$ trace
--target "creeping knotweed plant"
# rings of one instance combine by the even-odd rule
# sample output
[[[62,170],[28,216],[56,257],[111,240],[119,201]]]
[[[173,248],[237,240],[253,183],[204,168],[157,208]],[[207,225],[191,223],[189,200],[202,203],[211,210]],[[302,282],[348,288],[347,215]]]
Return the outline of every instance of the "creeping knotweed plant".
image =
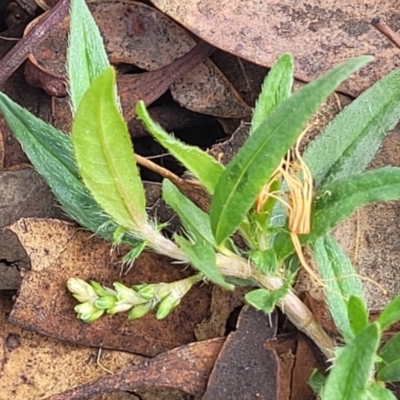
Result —
[[[88,283],[78,278],[70,278],[67,283],[68,289],[79,302],[75,309],[80,319],[86,322],[92,322],[101,317],[104,313],[113,314],[130,310],[128,317],[130,320],[140,318],[157,307],[156,319],[164,319],[174,308],[178,306],[181,300],[194,284],[202,280],[202,275],[198,274],[182,280],[170,283],[145,284],[139,285],[129,288],[118,282],[114,282],[114,290],[103,286],[94,281]]]
[[[184,233],[177,233],[170,239],[163,235],[162,227],[147,215],[144,191],[126,124],[121,114],[116,89],[116,73],[109,64],[100,34],[83,0],[72,0],[70,36],[67,67],[73,119],[71,137],[36,118],[0,92],[0,109],[33,164],[50,186],[66,212],[82,226],[118,245],[123,243],[132,246],[125,260],[130,264],[147,248],[182,264],[190,264],[196,272],[188,278],[168,283],[143,283],[129,287],[117,282],[110,289],[94,281],[88,283],[75,276],[67,282],[68,288],[79,304],[75,308],[78,318],[88,323],[118,312],[126,312],[132,320],[154,311],[157,318],[166,318],[194,284],[205,280],[231,291],[237,284],[251,287],[245,301],[258,309],[270,314],[277,305],[300,331],[305,332],[334,364],[327,379],[315,373],[311,383],[324,399],[389,399],[394,397],[384,385],[384,381],[400,380],[398,372],[400,341],[396,336],[377,353],[382,332],[400,318],[400,299],[394,299],[376,322],[370,323],[361,284],[348,258],[330,234],[331,230],[359,207],[374,202],[400,199],[400,169],[392,166],[363,172],[374,156],[386,134],[400,120],[400,71],[395,71],[381,79],[338,115],[301,155],[299,145],[310,119],[324,100],[352,73],[370,61],[371,57],[363,56],[349,60],[292,94],[294,61],[288,53],[280,57],[267,76],[254,111],[248,139],[226,167],[197,147],[186,145],[167,133],[151,119],[143,102],[137,103],[137,114],[151,135],[188,169],[194,179],[191,183],[204,188],[211,197],[210,212],[205,212],[185,196],[176,185],[180,181],[171,175],[163,181],[162,194],[164,200],[180,218]],[[327,335],[292,289],[298,270],[301,266],[323,287],[328,307],[341,336],[341,348]],[[303,245],[308,245],[319,271],[311,270],[303,255]],[[246,243],[246,249],[237,249],[231,237],[236,234],[240,235]]]

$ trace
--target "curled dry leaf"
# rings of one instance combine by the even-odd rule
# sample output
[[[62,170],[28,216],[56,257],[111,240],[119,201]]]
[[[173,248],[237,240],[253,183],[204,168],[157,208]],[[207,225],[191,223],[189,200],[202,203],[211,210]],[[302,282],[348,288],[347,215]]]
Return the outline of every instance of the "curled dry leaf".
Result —
[[[8,228],[16,234],[31,259],[32,270],[25,271],[19,295],[9,318],[11,322],[24,328],[58,339],[91,346],[122,350],[148,356],[152,356],[195,340],[194,327],[207,316],[211,293],[211,287],[194,287],[183,299],[181,305],[162,321],[156,320],[154,315],[150,314],[138,320],[128,322],[127,315],[123,313],[112,316],[104,316],[93,324],[86,324],[78,320],[73,309],[77,303],[66,289],[66,282],[68,278],[76,276],[86,280],[94,279],[111,288],[113,282],[119,281],[128,286],[135,284],[174,281],[190,275],[190,271],[171,265],[170,260],[151,253],[143,253],[136,261],[128,276],[121,276],[122,256],[127,249],[121,249],[121,255],[111,252],[111,244],[82,230],[78,229],[73,225],[57,220],[22,219]]]
[[[93,395],[118,391],[121,390],[133,390],[139,387],[170,387],[179,389],[198,397],[204,393],[210,372],[224,341],[223,337],[207,341],[194,343],[174,349],[166,353],[161,354],[153,359],[145,362],[135,367],[123,371],[112,376],[103,377],[93,382],[49,398],[46,400],[76,400],[91,399]]]
[[[131,64],[148,71],[159,70],[190,51],[196,43],[186,31],[157,10],[142,3],[130,2],[126,0],[116,0],[109,2],[103,1],[89,3],[92,14],[102,33],[111,63],[117,65],[122,63]],[[207,60],[203,63],[198,62],[197,66],[172,85],[170,89],[173,97],[179,104],[189,109],[200,113],[229,118],[238,118],[251,114],[251,109],[241,98],[223,74],[211,61]],[[65,74],[65,64],[67,41],[67,35],[69,22],[67,18],[30,56],[31,61],[50,75],[62,78]],[[137,97],[145,98],[146,94],[140,86],[135,78],[124,82],[127,99],[123,92],[121,102],[126,104],[133,103]],[[65,91],[59,94],[66,95]]]
[[[207,389],[202,399],[206,400],[223,399],[259,399],[278,400],[278,390],[279,362],[274,349],[265,349],[264,344],[276,336],[277,317],[274,313],[272,316],[256,310],[246,305],[240,313],[236,331],[230,333],[222,347],[210,377]]]
[[[374,63],[356,73],[343,84],[340,89],[350,95],[357,95],[390,71],[397,67],[400,55],[396,48],[370,25],[371,20],[378,15],[384,21],[393,21],[392,28],[398,29],[396,22],[400,17],[398,3],[391,0],[371,0],[361,1],[333,0],[327,1],[313,0],[305,2],[294,2],[290,0],[270,0],[266,1],[232,0],[215,1],[211,0],[151,0],[153,4],[163,12],[203,39],[221,49],[258,64],[270,67],[283,52],[291,52],[295,60],[295,73],[297,78],[304,81],[309,81],[346,59],[364,54],[373,54],[376,58]]]
[[[8,322],[6,318],[12,307],[12,299],[0,296],[0,396],[2,400],[8,399],[19,400],[38,400],[100,378],[110,374],[97,364],[98,349],[79,346],[60,342],[20,328]],[[104,350],[100,355],[99,362],[105,368],[113,372],[118,373],[135,365],[141,365],[146,358],[125,352]],[[112,397],[105,397],[104,400],[112,400]]]

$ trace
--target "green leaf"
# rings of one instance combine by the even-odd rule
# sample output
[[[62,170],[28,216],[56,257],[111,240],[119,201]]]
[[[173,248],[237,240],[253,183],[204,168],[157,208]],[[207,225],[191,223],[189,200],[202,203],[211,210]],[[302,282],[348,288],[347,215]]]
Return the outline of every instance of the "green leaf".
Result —
[[[348,301],[347,305],[348,313],[349,320],[351,328],[355,335],[356,335],[363,329],[368,325],[368,313],[366,304],[364,299],[357,296],[352,295]]]
[[[358,208],[365,205],[381,201],[388,201],[400,199],[400,168],[394,167],[386,167],[367,171],[360,174],[343,178],[323,187],[316,193],[313,207],[311,229],[311,233],[300,238],[302,244],[312,243],[321,236],[330,231]],[[284,259],[294,251],[288,232],[284,232],[277,235],[274,242],[274,248],[277,253],[279,259]]]
[[[279,105],[290,96],[293,83],[293,75],[294,65],[292,56],[289,54],[284,54],[277,61],[269,72],[263,83],[261,93],[256,103],[251,123],[250,136],[272,112]]]
[[[381,334],[379,324],[373,323],[365,328],[344,348],[340,352],[328,377],[322,392],[321,398],[325,400],[365,400],[366,389],[370,381],[374,365],[375,357],[375,353],[379,344]]]
[[[318,265],[319,271],[325,285],[325,295],[328,307],[335,323],[347,343],[354,338],[354,333],[349,318],[347,302],[352,296],[359,298],[365,304],[361,280],[356,276],[356,272],[352,265],[350,260],[331,235],[326,234],[315,241],[312,246],[313,255]]]
[[[385,365],[389,364],[393,362],[394,362],[400,358],[400,333],[397,333],[387,341],[380,351],[379,356],[382,360]]]
[[[247,303],[248,303],[258,310],[262,310],[267,314],[271,313],[275,308],[278,302],[284,298],[287,294],[290,289],[291,285],[291,279],[287,279],[280,289],[272,291],[262,288],[253,290],[245,295],[245,299]]]
[[[210,194],[214,193],[215,188],[218,180],[224,170],[223,166],[211,156],[197,147],[188,145],[183,143],[177,139],[165,132],[162,127],[153,121],[150,116],[143,101],[139,101],[136,106],[136,111],[138,116],[142,121],[146,128],[155,139],[164,147],[194,175],[204,186]]]
[[[363,173],[338,180],[321,188],[317,193],[312,218],[312,223],[311,234],[307,236],[307,242],[311,242],[320,236],[334,228],[354,211],[360,207],[374,202],[396,200],[400,198],[400,168],[392,167],[385,167],[379,169],[371,170]]]
[[[380,324],[383,330],[387,329],[389,326],[396,322],[400,320],[400,295],[398,295],[388,304],[380,315],[378,321]]]
[[[379,358],[380,356],[383,362],[379,364],[378,373],[378,378],[379,380],[391,382],[400,381],[400,333],[398,333],[388,340],[379,353]]]
[[[386,365],[379,369],[377,376],[380,381],[391,382],[396,382],[400,381],[400,358],[396,359],[398,360],[393,361],[389,364]]]
[[[197,241],[193,244],[183,237],[178,235],[174,235],[174,240],[187,255],[192,265],[203,274],[208,279],[212,282],[228,290],[234,290],[234,285],[230,284],[225,281],[216,264],[216,255],[212,245],[211,245],[205,241]]]
[[[115,89],[115,73],[112,66],[94,80],[90,88],[85,94],[81,101],[72,126],[72,140],[78,167],[84,183],[100,206],[119,225],[132,231],[137,232],[145,225],[147,218],[145,207],[145,197],[143,187],[134,158],[132,146],[126,125],[117,106],[117,99]]]
[[[250,260],[253,265],[255,265],[258,270],[264,275],[276,274],[279,270],[279,266],[276,254],[272,249],[267,249],[262,251],[260,250],[251,250],[248,255],[248,259]]]
[[[70,137],[57,130],[53,127],[33,115],[0,92],[0,109],[12,131],[35,168],[42,176],[50,187],[60,203],[64,211],[82,226],[109,240],[117,226],[113,223],[109,223],[109,219],[103,212],[80,180],[77,168],[74,161],[72,145]]]
[[[129,265],[128,270],[133,266],[133,262],[139,257],[146,248],[148,244],[146,241],[142,241],[144,242],[140,243],[132,248],[128,253],[123,256],[123,263],[125,263]]]
[[[388,389],[381,386],[381,385],[377,383],[373,383],[367,388],[366,397],[367,395],[366,400],[397,400],[396,396]]]
[[[396,125],[400,118],[400,70],[399,68],[381,79],[368,89],[336,116],[326,129],[313,140],[307,148],[304,154],[304,159],[310,169],[317,187],[331,182],[335,180],[362,172],[374,157],[387,133]]]
[[[321,373],[316,369],[315,368],[312,372],[308,382],[309,385],[316,394],[318,394],[321,392],[326,381],[326,376]]]
[[[98,28],[84,0],[71,0],[70,28],[69,43],[67,55],[67,67],[69,82],[69,90],[71,99],[73,114],[77,111],[78,107],[83,96],[97,76],[110,66],[104,46],[103,40],[101,36]]]
[[[165,201],[178,215],[188,233],[195,236],[196,240],[205,241],[215,247],[215,241],[211,231],[209,216],[199,208],[190,200],[179,191],[173,183],[166,179],[164,179],[162,189],[162,194]]]
[[[294,143],[317,108],[336,87],[353,72],[372,59],[366,56],[352,59],[330,71],[320,78],[310,83],[287,99],[256,129],[226,168],[218,181],[211,203],[211,227],[218,245],[224,242],[227,237],[234,233],[253,204],[258,194],[278,165],[287,151]]]

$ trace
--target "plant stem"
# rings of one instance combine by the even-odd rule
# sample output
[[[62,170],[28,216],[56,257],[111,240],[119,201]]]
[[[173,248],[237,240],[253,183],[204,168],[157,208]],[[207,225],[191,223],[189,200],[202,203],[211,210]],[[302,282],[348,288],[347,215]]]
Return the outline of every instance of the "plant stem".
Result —
[[[311,338],[319,348],[324,355],[329,359],[334,357],[334,352],[335,344],[331,337],[325,332],[315,319],[313,315],[306,305],[299,299],[293,291],[289,291],[289,293],[279,302],[279,306],[282,311],[297,328]],[[216,258],[216,262],[220,271],[223,275],[242,279],[250,279],[256,282],[261,286],[272,291],[279,289],[283,284],[282,278],[262,275],[248,260],[236,255],[228,256],[217,252]],[[173,242],[158,232],[151,239],[147,239],[152,249],[158,253],[175,259],[184,263],[190,263],[189,259],[183,251]]]

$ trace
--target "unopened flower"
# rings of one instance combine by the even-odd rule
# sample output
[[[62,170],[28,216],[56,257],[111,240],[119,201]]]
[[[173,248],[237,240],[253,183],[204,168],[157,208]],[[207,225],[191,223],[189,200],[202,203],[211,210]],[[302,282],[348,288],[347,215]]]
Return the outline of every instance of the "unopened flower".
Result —
[[[67,284],[68,290],[72,293],[73,297],[81,303],[88,302],[94,302],[98,297],[98,296],[92,286],[83,280],[79,278],[69,278]]]
[[[97,282],[92,280],[91,282],[90,280],[90,284],[93,288],[96,293],[99,297],[111,295],[115,295],[116,294],[115,291],[107,287],[103,286]]]
[[[154,308],[154,307],[156,303],[151,301],[149,301],[149,302],[137,305],[133,307],[128,316],[128,320],[132,320],[141,318]]]
[[[174,308],[178,306],[181,300],[181,297],[176,297],[172,292],[171,294],[164,298],[160,303],[157,309],[156,316],[157,319],[164,319]]]
[[[115,296],[110,295],[106,295],[106,296],[99,297],[94,303],[94,304],[98,309],[107,310],[115,306],[117,299]]]
[[[104,310],[98,309],[93,303],[89,302],[84,302],[80,304],[79,304],[74,307],[75,312],[77,312],[78,316],[78,318],[82,320],[87,323],[93,322],[102,316],[104,312]]]
[[[114,282],[113,285],[115,289],[116,297],[118,301],[128,303],[132,305],[134,305],[142,303],[147,300],[145,299],[133,289],[126,286],[118,282]]]

